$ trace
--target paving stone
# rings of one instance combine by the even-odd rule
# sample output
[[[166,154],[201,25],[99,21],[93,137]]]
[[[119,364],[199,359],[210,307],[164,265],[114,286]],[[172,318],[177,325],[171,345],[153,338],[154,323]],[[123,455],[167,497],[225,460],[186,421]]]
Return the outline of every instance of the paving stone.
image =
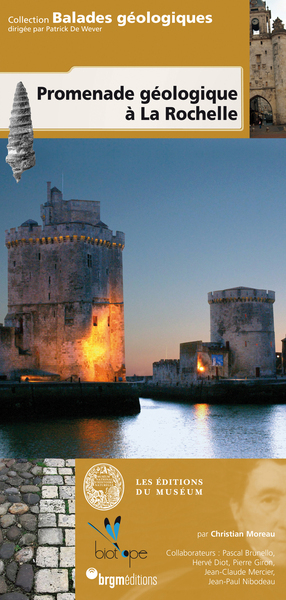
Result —
[[[42,595],[35,595],[33,596],[34,600],[54,600],[54,596],[50,595],[44,595],[40,594]]]
[[[50,467],[65,467],[65,460],[61,459],[45,459],[44,461],[47,466]]]
[[[0,544],[2,544],[3,540],[3,536],[1,528],[0,530]]]
[[[76,568],[72,569],[71,575],[72,579],[72,586],[74,590],[75,588],[75,569]]]
[[[14,494],[19,493],[19,492],[18,488],[14,487],[7,487],[6,491],[5,489],[5,494]]]
[[[34,515],[29,513],[29,514],[20,515],[19,520],[21,524],[26,530],[31,531],[35,531],[35,530],[37,526],[37,517]]]
[[[33,479],[34,475],[29,472],[24,472],[20,474],[22,475],[21,476],[26,480],[28,480]]]
[[[0,562],[0,574],[1,576],[4,570],[4,566],[5,567],[4,563],[1,559]]]
[[[9,468],[5,466],[1,468],[0,471],[0,476],[5,475],[9,472]]]
[[[6,585],[5,578],[1,576],[0,577],[0,594],[4,594],[6,593],[8,588],[7,587],[7,583]]]
[[[16,579],[17,572],[18,568],[18,564],[14,561],[10,563],[9,563],[6,568],[6,575],[8,579],[14,583],[15,583]]]
[[[15,464],[14,463],[13,468],[18,472],[24,472],[22,473],[28,472],[28,470],[32,467],[32,463],[26,462],[28,461],[22,462],[20,460]]]
[[[8,510],[11,505],[11,503],[7,502],[6,502],[0,505],[0,514],[1,516],[6,514]]]
[[[38,567],[58,567],[58,548],[56,547],[46,547],[42,546],[44,547],[38,547],[36,557],[36,563]]]
[[[61,547],[60,550],[60,567],[74,567],[75,565],[75,547]]]
[[[26,563],[33,559],[34,553],[34,549],[31,547],[25,547],[27,548],[23,548],[16,553],[15,555],[15,559],[16,561],[22,563]]]
[[[31,505],[30,507],[30,511],[35,514],[39,514],[39,505],[37,504],[35,505]]]
[[[14,524],[16,519],[15,520],[15,516],[11,514],[4,514],[0,519],[1,525],[3,528],[7,528]]]
[[[51,593],[64,592],[68,591],[69,587],[68,574],[68,569],[41,569],[36,573],[35,580],[35,589],[36,593],[42,593],[49,592]]]
[[[73,475],[73,470],[74,469],[65,467],[63,468],[58,468],[58,473],[61,475]]]
[[[66,460],[66,466],[69,467],[75,467],[75,459],[70,459]]]
[[[21,538],[19,542],[22,545],[27,546],[31,546],[35,543],[37,538],[35,534],[31,533],[25,533]]]
[[[0,558],[7,559],[11,558],[12,557],[14,553],[15,545],[13,542],[4,542],[1,547],[0,550]]]
[[[17,472],[15,471],[10,471],[9,469],[8,474],[9,477],[13,476],[17,476]]]
[[[7,501],[11,503],[11,504],[16,503],[22,502],[21,501],[21,496],[18,492],[18,494],[12,494],[8,495],[7,493]]]
[[[38,541],[40,545],[48,544],[49,545],[61,545],[63,542],[63,534],[61,529],[57,528],[44,528],[38,530]]]
[[[7,537],[10,541],[14,541],[20,538],[22,534],[22,532],[20,528],[16,525],[15,525],[8,529],[6,533]]]
[[[35,485],[31,485],[27,484],[29,485],[24,485],[20,487],[21,492],[24,493],[35,493],[40,492],[40,488],[37,486]]]
[[[74,514],[75,512],[75,500],[68,500],[69,512],[69,514]]]
[[[60,514],[58,518],[58,526],[61,527],[75,527],[75,515],[64,515]]]
[[[73,593],[58,593],[57,596],[57,600],[74,600],[75,598],[75,594]]]
[[[44,500],[40,500],[40,511],[41,513],[48,512],[61,513],[65,513],[65,505],[64,500],[56,499],[42,499]]]
[[[19,503],[15,503],[10,506],[9,511],[12,514],[22,515],[27,512],[29,511],[29,507],[26,504],[17,502]]]
[[[5,482],[1,482],[0,480],[0,491],[2,491],[6,490],[7,486],[8,487],[10,486]]]
[[[44,486],[43,484],[42,491],[42,498],[50,499],[53,498],[58,498],[58,486],[54,486],[50,485],[51,486]]]
[[[68,476],[64,476],[65,484],[69,486],[75,486],[75,476],[71,476],[67,475]]]
[[[43,514],[39,514],[38,526],[41,527],[56,527],[57,523],[56,522],[56,515],[53,513],[45,513]]]
[[[36,485],[37,485],[41,484],[42,480],[41,477],[35,477],[33,480],[33,484]]]
[[[60,494],[60,498],[67,499],[76,497],[75,496],[75,487],[73,486],[59,486]]]
[[[1,596],[1,600],[28,600],[28,597],[25,595],[19,592],[10,592],[6,593]]]
[[[42,479],[43,486],[44,485],[63,485],[64,483],[63,476],[59,475],[44,475]]]
[[[10,468],[16,461],[15,459],[8,459],[10,460],[6,460],[6,466]]]
[[[9,477],[8,479],[8,475],[0,475],[0,481],[3,482],[4,482],[8,481]]]
[[[19,476],[15,476],[17,477],[13,477],[9,478],[9,486],[19,486],[24,482],[24,478],[23,478]]]
[[[58,473],[58,472],[57,468],[45,467],[43,470],[43,474],[46,475],[57,475]]]
[[[31,505],[37,504],[40,500],[40,496],[37,494],[33,493],[23,494],[23,501],[28,504]]]
[[[31,564],[24,564],[20,566],[17,576],[16,581],[16,585],[17,585],[23,589],[24,591],[29,592],[31,591],[33,584],[34,575],[33,568]]]
[[[35,466],[31,469],[31,473],[35,476],[36,476],[42,473],[43,468],[37,465]]]
[[[2,494],[0,494],[0,504],[1,504],[5,503],[6,499],[6,496]]]
[[[68,546],[74,546],[75,544],[75,529],[65,529],[65,545]]]

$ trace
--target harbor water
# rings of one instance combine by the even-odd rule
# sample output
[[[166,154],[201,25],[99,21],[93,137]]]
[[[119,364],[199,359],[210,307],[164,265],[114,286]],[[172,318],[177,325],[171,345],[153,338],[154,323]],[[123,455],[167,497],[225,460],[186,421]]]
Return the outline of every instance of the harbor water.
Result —
[[[66,418],[5,423],[0,426],[0,456],[5,457],[44,458],[48,457],[89,458],[286,458],[286,438],[285,434],[286,412],[286,405],[250,405],[236,406],[200,404],[190,405],[146,399],[141,399],[141,413],[134,416],[107,418]]]

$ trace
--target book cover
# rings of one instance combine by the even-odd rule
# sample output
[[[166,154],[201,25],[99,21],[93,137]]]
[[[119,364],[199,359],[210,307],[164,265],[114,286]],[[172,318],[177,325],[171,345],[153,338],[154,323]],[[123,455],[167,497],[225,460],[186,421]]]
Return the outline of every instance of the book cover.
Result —
[[[134,5],[128,1],[96,5],[86,1],[72,5],[62,0],[54,6],[29,0],[25,7],[18,1],[0,8],[2,50],[0,76],[1,219],[2,225],[1,268],[0,387],[1,409],[0,460],[0,593],[4,600],[80,600],[93,597],[130,599],[144,596],[160,600],[177,594],[208,600],[219,598],[283,598],[285,583],[285,404],[283,355],[285,348],[283,260],[284,240],[284,140],[286,123],[284,79],[286,56],[283,7],[273,0],[269,9],[262,0],[211,3]]]

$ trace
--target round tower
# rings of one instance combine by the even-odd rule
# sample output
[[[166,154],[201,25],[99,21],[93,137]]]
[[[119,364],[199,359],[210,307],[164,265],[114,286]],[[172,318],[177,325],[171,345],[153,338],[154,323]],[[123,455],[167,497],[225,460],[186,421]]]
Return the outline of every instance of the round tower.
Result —
[[[61,379],[78,378],[84,381],[116,381],[125,379],[123,279],[122,254],[125,241],[124,233],[117,231],[115,235],[100,219],[100,201],[64,200],[61,191],[47,183],[47,201],[41,208],[43,228],[30,218],[19,227],[6,232],[6,245],[8,249],[8,314],[5,320],[5,326],[15,328],[15,344],[19,353],[14,369],[24,367],[35,368],[60,375]]]
[[[220,342],[230,349],[230,376],[245,377],[274,376],[275,372],[275,348],[274,327],[273,304],[275,300],[275,292],[244,287],[239,287],[230,289],[211,292],[207,295],[210,306],[211,342]]]

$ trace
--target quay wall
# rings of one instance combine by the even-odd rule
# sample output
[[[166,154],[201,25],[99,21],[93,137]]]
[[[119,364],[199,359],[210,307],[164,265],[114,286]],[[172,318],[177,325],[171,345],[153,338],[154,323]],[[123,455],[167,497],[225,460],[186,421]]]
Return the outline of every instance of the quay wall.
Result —
[[[133,415],[140,413],[140,406],[138,392],[132,384],[118,383],[95,383],[91,382],[63,383],[54,382],[40,383],[22,383],[6,381],[0,383],[0,407],[2,420],[16,419],[25,421],[34,418],[41,418],[46,417],[51,418],[88,417]]]
[[[192,405],[199,404],[235,405],[256,404],[286,404],[286,379],[279,380],[273,379],[259,380],[231,380],[209,381],[204,380],[198,381],[187,386],[179,386],[138,384],[137,386],[139,397],[165,401],[173,401]]]

